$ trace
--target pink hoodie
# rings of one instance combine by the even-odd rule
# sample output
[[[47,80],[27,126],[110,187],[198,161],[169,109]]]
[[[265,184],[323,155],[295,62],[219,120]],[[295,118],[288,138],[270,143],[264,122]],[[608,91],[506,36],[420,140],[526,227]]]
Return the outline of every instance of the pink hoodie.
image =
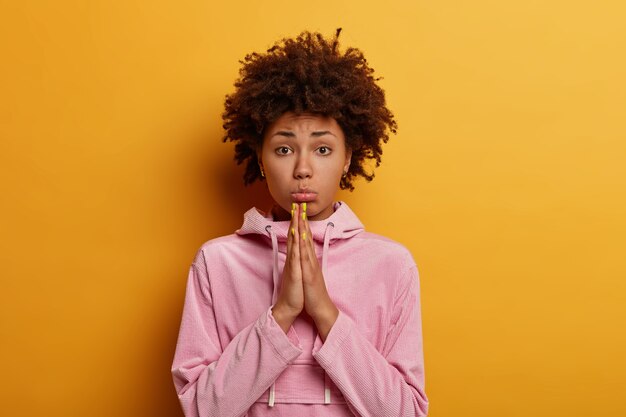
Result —
[[[384,237],[364,231],[363,225],[345,202],[336,202],[333,214],[328,219],[309,222],[329,295],[341,313],[323,343],[310,317],[300,314],[286,335],[273,318],[271,308],[276,301],[286,254],[286,244],[289,221],[274,221],[253,207],[245,213],[243,226],[233,234],[209,240],[200,247],[190,267],[179,335],[171,371],[179,400],[186,417],[285,416],[426,416],[428,408],[425,386],[418,270],[410,252],[402,245]]]

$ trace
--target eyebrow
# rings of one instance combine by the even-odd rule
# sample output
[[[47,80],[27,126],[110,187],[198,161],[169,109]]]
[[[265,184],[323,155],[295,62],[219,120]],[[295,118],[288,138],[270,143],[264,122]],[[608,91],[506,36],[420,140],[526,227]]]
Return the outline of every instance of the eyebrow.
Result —
[[[290,131],[279,131],[273,134],[272,136],[273,136],[296,137],[295,133],[294,133]],[[326,135],[330,135],[335,136],[332,132],[328,131],[313,131],[310,136],[313,137],[320,137]]]

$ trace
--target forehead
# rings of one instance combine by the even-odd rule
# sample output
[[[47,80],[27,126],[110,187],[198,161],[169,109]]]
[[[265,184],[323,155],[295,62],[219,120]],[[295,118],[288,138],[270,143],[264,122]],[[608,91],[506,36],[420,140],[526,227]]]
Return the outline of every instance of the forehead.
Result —
[[[281,130],[299,131],[308,132],[306,131],[326,130],[336,133],[342,133],[340,127],[334,118],[321,115],[308,113],[296,114],[292,112],[286,112],[268,126],[267,133],[269,133]]]

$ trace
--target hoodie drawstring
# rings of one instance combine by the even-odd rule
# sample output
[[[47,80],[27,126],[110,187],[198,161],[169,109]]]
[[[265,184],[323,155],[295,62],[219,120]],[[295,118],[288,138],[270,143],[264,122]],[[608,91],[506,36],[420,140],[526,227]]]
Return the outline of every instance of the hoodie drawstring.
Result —
[[[278,265],[278,245],[276,233],[272,229],[272,225],[267,225],[265,229],[270,233],[272,243],[273,259],[273,269],[272,267],[273,275],[273,283],[272,306],[277,300],[279,288]]]
[[[272,243],[273,259],[273,284],[272,303],[271,301],[272,306],[276,303],[278,294],[279,281],[278,276],[278,244],[276,235],[272,229],[271,225],[267,225],[265,229],[270,233]],[[273,382],[270,388],[268,404],[269,407],[273,407],[275,400],[275,382]]]
[[[334,226],[334,222],[328,222],[325,229],[324,238],[323,250],[322,255],[322,274],[326,277],[326,270],[328,250],[330,238],[329,228]],[[330,404],[331,402],[330,389],[328,381],[329,377],[324,369],[324,404]]]
[[[325,229],[324,238],[322,257],[322,272],[324,275],[326,271],[327,257],[328,250],[330,238],[330,236],[331,235],[328,231],[330,227],[334,227],[334,223],[332,222],[328,222]]]
[[[272,243],[273,259],[273,283],[272,306],[276,303],[280,284],[278,274],[278,245],[276,233],[272,229],[272,225],[268,225],[264,228],[270,235]],[[329,228],[334,226],[334,222],[328,222],[324,234],[324,239],[322,255],[322,274],[326,277],[326,271],[327,259],[330,237]],[[324,404],[331,404],[331,395],[329,385],[329,378],[326,372],[324,370]],[[273,382],[270,388],[269,395],[268,406],[273,408],[275,401],[275,382]]]

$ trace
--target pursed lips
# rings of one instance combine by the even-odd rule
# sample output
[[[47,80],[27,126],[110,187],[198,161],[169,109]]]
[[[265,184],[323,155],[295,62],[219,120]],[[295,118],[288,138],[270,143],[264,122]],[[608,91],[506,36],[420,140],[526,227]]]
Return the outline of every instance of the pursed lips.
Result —
[[[302,202],[308,202],[313,201],[317,197],[317,193],[309,190],[299,190],[299,191],[291,193],[292,196],[294,200],[295,201],[299,203]]]

